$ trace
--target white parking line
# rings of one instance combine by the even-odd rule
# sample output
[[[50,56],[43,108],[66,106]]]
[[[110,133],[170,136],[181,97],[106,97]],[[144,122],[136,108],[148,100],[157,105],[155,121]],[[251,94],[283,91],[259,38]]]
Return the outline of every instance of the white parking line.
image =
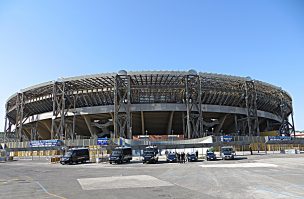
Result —
[[[200,165],[201,167],[206,168],[256,168],[263,167],[261,168],[272,167],[278,167],[278,165],[265,163],[240,163],[236,164],[212,164]]]

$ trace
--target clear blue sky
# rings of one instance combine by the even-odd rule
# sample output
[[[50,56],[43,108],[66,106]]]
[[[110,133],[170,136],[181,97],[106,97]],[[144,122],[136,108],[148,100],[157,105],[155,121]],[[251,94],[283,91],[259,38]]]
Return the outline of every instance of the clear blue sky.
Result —
[[[304,0],[261,0],[219,1],[215,0],[205,1],[201,0],[195,1],[159,0],[117,1],[113,0],[105,1],[59,1],[55,0],[33,1],[26,1],[0,0],[0,52],[1,82],[0,111],[0,130],[4,130],[4,106],[8,97],[21,89],[32,85],[62,77],[108,72],[116,72],[121,69],[130,70],[183,70],[196,69],[196,71],[228,74],[242,76],[247,76],[279,86],[290,93],[293,98],[295,113],[296,129],[304,130],[304,114],[303,110],[304,102],[303,76],[304,56]]]

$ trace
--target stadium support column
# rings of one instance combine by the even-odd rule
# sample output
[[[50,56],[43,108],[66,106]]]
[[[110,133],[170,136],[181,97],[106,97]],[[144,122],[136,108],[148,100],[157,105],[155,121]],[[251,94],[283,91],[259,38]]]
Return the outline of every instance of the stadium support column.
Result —
[[[234,116],[235,133],[239,136],[240,136],[240,132],[238,122],[238,117],[236,113]]]
[[[187,136],[186,131],[187,133],[185,122],[185,114],[186,113],[182,112],[182,128],[184,136],[185,138]]]
[[[249,78],[247,78],[247,79],[245,82],[245,99],[247,111],[247,123],[249,134],[250,136],[255,135],[259,136],[260,134],[258,118],[257,113],[257,94],[254,81]]]
[[[121,71],[116,75],[115,79],[114,94],[114,129],[115,137],[119,136],[122,137],[132,138],[131,123],[131,116],[130,111],[131,99],[130,95],[131,91],[130,84],[130,77],[131,76],[127,75],[126,71]],[[127,132],[126,136],[125,132]]]
[[[5,123],[4,128],[4,137],[5,141],[9,140],[7,138],[11,136],[13,122],[12,124],[11,120],[9,119],[8,112],[8,102],[6,105]]]
[[[63,82],[54,82],[53,87],[53,114],[52,118],[51,135],[51,139],[58,138],[56,139],[62,138],[65,133],[65,105],[66,107],[65,101],[66,103],[65,94],[65,83]]]
[[[281,94],[281,101],[280,105],[281,115],[282,120],[281,125],[279,129],[280,135],[290,136],[292,133],[295,137],[295,129],[294,125],[293,112],[292,104],[291,102],[287,103],[284,99],[282,91]],[[292,124],[290,123],[288,119],[289,115],[290,115],[292,120]]]
[[[168,135],[172,134],[172,123],[174,115],[174,111],[171,111],[170,114],[168,122],[167,133]]]
[[[145,112],[141,111],[141,127],[142,135],[145,135],[145,124],[144,117],[144,113]]]
[[[215,127],[214,132],[214,134],[218,135],[222,129],[223,126],[225,122],[227,117],[229,114],[226,114],[219,119],[219,124]]]
[[[202,93],[202,86],[200,77],[196,74],[190,74],[185,76],[185,99],[187,114],[186,118],[187,120],[186,125],[187,137],[189,138],[193,138],[202,137],[203,135],[203,124],[202,107],[202,103],[201,99]]]
[[[22,141],[23,135],[22,130],[23,132],[22,126],[25,118],[24,117],[24,102],[25,98],[24,93],[17,93],[16,106],[16,116],[15,131],[17,138],[20,141]]]
[[[292,125],[292,129],[294,137],[296,136],[295,133],[295,128],[294,121],[293,112],[293,108],[291,113]]]
[[[91,135],[91,137],[96,137],[97,133],[95,129],[93,128],[90,116],[86,115],[81,116],[83,117],[88,128]]]

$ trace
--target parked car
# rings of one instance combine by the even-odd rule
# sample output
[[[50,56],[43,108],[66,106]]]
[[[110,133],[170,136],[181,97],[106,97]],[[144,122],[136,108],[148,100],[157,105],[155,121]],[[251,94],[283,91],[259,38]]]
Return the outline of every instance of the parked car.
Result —
[[[65,164],[84,163],[90,159],[89,155],[89,151],[88,148],[73,148],[71,149],[70,149],[65,153],[63,157],[61,157],[60,162],[61,164]]]
[[[118,164],[119,163],[130,162],[132,159],[132,149],[129,147],[115,147],[117,148],[113,149],[111,154],[109,158],[109,163],[112,164],[113,162]]]
[[[187,154],[187,158],[188,162],[197,161],[198,159],[195,153],[189,153],[191,154]]]
[[[167,162],[177,162],[177,155],[174,153],[169,153],[167,156]]]
[[[207,161],[212,160],[217,160],[217,158],[214,152],[207,152],[206,157],[206,159]]]
[[[234,159],[235,154],[234,150],[232,146],[224,146],[226,147],[222,147],[221,150],[221,157],[223,160],[228,159]]]

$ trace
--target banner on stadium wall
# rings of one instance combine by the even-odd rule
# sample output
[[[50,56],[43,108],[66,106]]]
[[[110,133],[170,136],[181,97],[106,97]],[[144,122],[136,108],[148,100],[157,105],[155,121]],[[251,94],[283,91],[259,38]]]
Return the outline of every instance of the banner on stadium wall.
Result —
[[[268,141],[286,141],[291,140],[291,137],[287,136],[268,136]]]
[[[232,142],[233,140],[233,136],[221,136],[221,142]]]
[[[60,146],[64,143],[60,140],[33,140],[35,141],[30,141],[30,147],[51,147]]]
[[[104,146],[108,145],[108,140],[110,139],[106,138],[98,138],[97,141],[97,145],[101,145]]]
[[[139,135],[133,136],[133,140],[143,140],[148,139],[152,141],[155,141],[160,140],[158,141],[165,140],[184,140],[184,135],[178,134],[180,135]]]
[[[279,136],[279,132],[277,131],[263,131],[265,132],[260,132],[260,136]]]

